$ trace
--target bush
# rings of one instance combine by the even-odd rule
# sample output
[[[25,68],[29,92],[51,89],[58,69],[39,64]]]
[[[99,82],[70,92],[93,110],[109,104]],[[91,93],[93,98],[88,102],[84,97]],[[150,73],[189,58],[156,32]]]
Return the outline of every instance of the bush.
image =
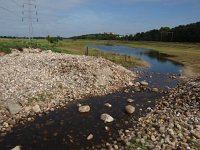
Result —
[[[52,37],[48,36],[47,39],[47,40],[49,43],[54,45],[54,46],[59,42],[59,38],[57,37]]]

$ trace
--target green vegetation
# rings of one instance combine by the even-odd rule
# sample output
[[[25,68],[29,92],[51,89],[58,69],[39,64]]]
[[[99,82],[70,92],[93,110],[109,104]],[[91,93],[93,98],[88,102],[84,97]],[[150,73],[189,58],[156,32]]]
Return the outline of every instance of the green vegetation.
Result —
[[[15,48],[20,50],[23,48],[29,48],[27,47],[35,48],[39,48],[44,50],[48,50],[49,49],[55,52],[72,54],[79,55],[85,55],[86,48],[88,45],[103,44],[110,44],[113,42],[109,43],[108,42],[108,41],[99,41],[75,40],[61,40],[56,42],[56,44],[52,44],[51,42],[47,42],[50,40],[33,40],[30,42],[29,40],[21,39],[0,39],[0,52],[9,53],[11,52],[10,48]],[[139,66],[148,66],[148,64],[140,59],[137,58],[124,55],[115,54],[111,53],[107,53],[99,51],[95,49],[89,49],[88,55],[90,56],[101,57],[105,58],[109,60],[118,64],[120,64],[126,67]]]
[[[186,25],[181,25],[177,27],[173,28],[165,27],[163,27],[158,30],[156,30],[156,29],[145,32],[137,33],[133,38],[133,40],[138,41],[160,41],[177,42],[200,42],[200,22],[196,22],[198,23],[194,23]]]
[[[148,149],[143,143],[135,141],[131,140],[133,141],[130,141],[130,145],[126,146],[125,149],[126,150],[134,150],[139,149],[144,150],[148,150]],[[148,141],[145,141],[146,144],[147,142],[150,143]]]
[[[47,40],[35,40],[30,44],[28,40],[10,39],[0,39],[0,51],[7,53],[9,53],[11,48],[33,47],[37,47],[46,50],[50,49],[55,52],[72,54],[79,55],[85,55],[87,45],[95,45],[102,44],[107,45],[105,44],[112,45],[122,45],[132,47],[149,49],[158,51],[162,53],[174,56],[174,57],[167,58],[185,65],[185,70],[186,75],[191,76],[199,76],[200,74],[200,43],[183,43],[161,42],[143,42],[137,41],[139,42],[118,41],[96,40],[60,40],[56,46],[52,46]],[[134,66],[147,66],[149,65],[145,62],[141,60],[134,57],[130,57],[123,55],[119,55],[111,53],[106,53],[93,49],[89,49],[89,51],[88,55],[98,57],[102,57],[127,67]]]
[[[22,50],[22,48],[39,48],[45,50],[51,49],[52,50],[56,52],[62,53],[63,52],[67,53],[67,50],[64,50],[56,47],[52,47],[51,45],[46,42],[47,43],[39,42],[36,40],[30,41],[26,39],[0,39],[0,52],[2,52],[6,53],[6,54],[11,52],[11,49],[15,49]]]
[[[166,27],[162,27],[159,29],[155,29],[145,32],[138,33],[134,35],[130,34],[130,35],[121,36],[113,33],[93,34],[82,35],[80,36],[71,37],[71,39],[79,39],[106,40],[112,40],[131,41],[156,41],[175,42],[200,42],[200,22],[196,22],[198,23],[194,23],[186,25],[181,25],[177,27],[173,28]]]

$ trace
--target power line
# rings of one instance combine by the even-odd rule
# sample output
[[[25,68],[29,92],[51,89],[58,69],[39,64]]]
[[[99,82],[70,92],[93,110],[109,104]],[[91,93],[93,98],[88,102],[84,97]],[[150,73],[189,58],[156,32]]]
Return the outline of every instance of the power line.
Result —
[[[23,23],[25,19],[26,21],[27,19],[29,26],[29,39],[31,40],[33,37],[33,25],[34,21],[38,22],[38,16],[37,7],[35,3],[35,0],[26,0],[26,2],[24,2],[22,6],[23,7],[22,16],[23,14],[22,21]]]
[[[16,12],[10,10],[4,7],[0,6],[0,8],[10,13],[11,13],[16,16],[20,18],[21,18],[21,16],[17,14],[16,13]]]
[[[21,5],[17,2],[15,0],[11,0],[11,2],[15,3],[17,6],[22,7],[22,5]]]

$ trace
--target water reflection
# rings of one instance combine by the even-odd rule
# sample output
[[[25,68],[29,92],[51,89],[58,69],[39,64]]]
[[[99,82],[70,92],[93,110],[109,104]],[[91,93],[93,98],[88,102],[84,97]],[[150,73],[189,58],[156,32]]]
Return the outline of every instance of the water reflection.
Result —
[[[150,72],[155,72],[173,74],[180,74],[183,67],[181,64],[174,61],[169,60],[167,57],[175,57],[165,54],[157,52],[159,51],[140,49],[142,48],[132,48],[124,46],[115,46],[97,45],[91,45],[93,46],[89,46],[89,48],[93,48],[98,49],[105,52],[111,52],[119,54],[127,55],[136,57],[144,60],[150,64],[150,68],[143,69],[143,71]]]

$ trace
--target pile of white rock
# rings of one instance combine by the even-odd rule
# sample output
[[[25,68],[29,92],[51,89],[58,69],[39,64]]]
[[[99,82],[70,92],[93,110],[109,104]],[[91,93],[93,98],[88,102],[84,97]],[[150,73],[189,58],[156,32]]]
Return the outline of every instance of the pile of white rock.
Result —
[[[107,94],[118,90],[128,86],[133,83],[131,81],[135,79],[135,74],[121,66],[104,59],[95,57],[74,55],[60,53],[56,53],[49,51],[42,51],[39,49],[25,49],[21,51],[13,50],[13,53],[0,57],[0,120],[3,122],[12,115],[18,114],[19,112],[23,111],[27,113],[32,111],[36,113],[48,110],[53,110],[53,106],[62,106],[71,101],[81,99],[87,96],[98,96]]]

